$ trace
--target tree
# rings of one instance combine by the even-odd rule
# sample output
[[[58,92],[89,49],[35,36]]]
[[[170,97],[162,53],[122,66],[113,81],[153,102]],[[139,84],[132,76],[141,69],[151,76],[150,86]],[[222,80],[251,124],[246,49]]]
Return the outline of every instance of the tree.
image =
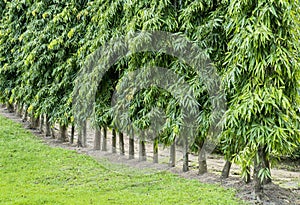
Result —
[[[227,44],[229,50],[226,54],[224,80],[229,98],[229,107],[223,122],[224,130],[222,134],[222,140],[224,152],[227,158],[239,163],[243,169],[243,174],[247,173],[247,169],[255,160],[254,171],[256,185],[255,189],[257,193],[261,192],[261,185],[271,179],[270,167],[270,155],[278,153],[290,153],[299,139],[299,117],[297,113],[297,89],[299,85],[299,33],[300,29],[298,21],[299,17],[299,1],[239,1],[235,0],[229,2],[225,18],[224,27],[229,40]]]
[[[30,2],[12,1],[13,2],[1,1],[1,7],[3,7],[0,24],[0,95],[1,101],[7,103],[10,110],[12,110],[13,106],[14,98],[13,99],[14,92],[13,90],[20,81],[20,72],[19,68],[20,64],[20,56],[22,52],[21,49],[22,44],[21,39],[21,35],[26,29],[26,20],[27,22],[26,14],[27,10],[30,6]]]

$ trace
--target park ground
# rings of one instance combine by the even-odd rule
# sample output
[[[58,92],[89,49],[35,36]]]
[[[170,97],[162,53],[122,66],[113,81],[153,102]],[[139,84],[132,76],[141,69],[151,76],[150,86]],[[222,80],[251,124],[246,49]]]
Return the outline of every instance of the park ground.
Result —
[[[16,123],[6,117],[19,121],[13,115],[2,111],[0,118],[0,193],[0,204],[120,204],[249,204],[257,203],[253,194],[251,184],[246,185],[236,176],[222,182],[216,174],[210,173],[199,177],[193,170],[187,173],[182,173],[176,168],[160,171],[160,166],[149,168],[151,163],[145,162],[141,163],[135,160],[125,160],[116,155],[85,149],[58,143],[51,139],[43,137],[36,132],[23,129],[24,124]],[[275,184],[268,185],[265,189],[266,197],[263,204],[298,204],[300,200],[299,193],[299,183],[295,185],[295,179],[291,188],[283,188]],[[283,164],[288,170],[276,169],[287,175],[294,174],[297,180],[297,166]]]

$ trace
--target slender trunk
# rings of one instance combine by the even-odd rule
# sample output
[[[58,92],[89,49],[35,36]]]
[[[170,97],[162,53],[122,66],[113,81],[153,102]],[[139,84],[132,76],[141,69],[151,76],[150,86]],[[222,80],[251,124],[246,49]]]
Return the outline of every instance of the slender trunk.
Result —
[[[146,161],[146,152],[145,141],[142,139],[140,139],[139,142],[139,161]]]
[[[174,142],[172,144],[170,148],[170,154],[169,167],[175,167],[176,153],[176,144],[174,139]]]
[[[28,108],[26,104],[24,107],[24,114],[22,120],[24,122],[28,121],[27,120],[27,116],[28,114],[27,110]]]
[[[21,117],[22,115],[23,104],[18,103],[17,106],[17,113],[16,113],[18,117]]]
[[[263,176],[259,176],[259,172],[262,170],[268,170],[270,173],[270,166],[267,155],[265,147],[260,147],[259,146],[257,155],[259,156],[255,157],[254,164],[254,172],[255,188],[255,192],[259,198],[263,192],[263,185],[271,182],[271,176],[264,175],[264,178]]]
[[[87,146],[87,121],[85,120],[83,124],[82,133],[82,146],[85,147]]]
[[[35,129],[36,128],[35,124],[36,118],[32,116],[30,118],[29,128],[31,129]]]
[[[114,128],[112,131],[112,153],[116,153],[116,131]]]
[[[96,127],[95,133],[94,144],[94,150],[100,150],[101,146],[101,127],[97,126]]]
[[[50,119],[48,115],[46,115],[46,120],[45,125],[46,126],[45,129],[46,127],[45,131],[46,129],[45,135],[46,137],[51,136],[51,130]]]
[[[44,115],[42,115],[40,116],[40,120],[39,129],[40,133],[43,133],[44,119]]]
[[[60,125],[60,133],[58,139],[58,140],[62,142],[66,142],[67,140],[67,126],[65,125]]]
[[[204,149],[200,149],[203,147],[201,145],[199,148],[200,150],[198,152],[198,159],[199,167],[198,174],[201,175],[207,173],[207,169],[206,154]]]
[[[189,155],[188,150],[188,139],[186,138],[184,138],[183,147],[183,172],[185,172],[189,171],[189,158],[188,153]]]
[[[17,103],[14,105],[14,110],[16,115],[18,115],[18,112],[20,105],[21,104]]]
[[[79,147],[83,147],[82,140],[83,137],[82,136],[83,132],[81,127],[79,127],[78,132],[77,146]]]
[[[134,149],[134,135],[133,135],[129,137],[129,159],[134,159],[135,152]]]
[[[70,143],[73,144],[74,142],[74,138],[75,130],[75,126],[73,125],[71,126],[71,130]]]
[[[229,177],[230,170],[232,163],[228,160],[227,160],[223,168],[221,177],[224,178],[224,179]]]
[[[256,196],[258,199],[260,201],[262,197],[263,193],[262,181],[261,180],[259,176],[258,175],[259,171],[261,168],[261,163],[259,162],[258,161],[256,157],[255,156],[254,163],[254,188]]]
[[[12,113],[13,111],[14,113],[14,107],[12,103],[7,102],[6,109],[7,107],[8,112]]]
[[[33,113],[30,121],[30,126],[29,124],[30,129],[37,129],[39,125],[39,117],[34,117],[34,115]]]
[[[102,147],[102,151],[107,151],[107,128],[105,125],[103,128],[103,132]]]
[[[125,155],[124,142],[124,136],[122,132],[119,132],[119,145],[120,155]]]
[[[243,179],[246,184],[250,183],[251,181],[250,171],[251,172],[249,165],[247,168],[246,166],[246,174],[244,178]]]
[[[40,123],[40,119],[39,116],[35,118],[34,125],[35,129],[38,129]]]
[[[55,135],[56,137],[55,131],[53,127],[51,127],[51,136],[54,140],[56,138]]]
[[[271,171],[270,167],[270,163],[268,159],[267,154],[265,150],[266,148],[263,150],[262,156],[264,165],[264,168],[266,168],[270,171],[269,172]],[[271,175],[270,177],[266,177],[263,182],[263,184],[268,184],[272,182]]]
[[[158,137],[154,138],[153,147],[153,163],[158,163],[158,138],[156,138]]]

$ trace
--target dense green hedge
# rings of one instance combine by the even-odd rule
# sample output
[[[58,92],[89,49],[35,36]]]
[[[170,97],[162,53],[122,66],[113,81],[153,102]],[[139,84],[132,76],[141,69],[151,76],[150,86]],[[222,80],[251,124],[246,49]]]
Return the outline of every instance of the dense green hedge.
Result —
[[[220,136],[221,146],[227,160],[240,163],[245,174],[255,158],[260,171],[258,176],[267,178],[269,169],[264,169],[262,162],[272,154],[290,154],[299,144],[299,116],[297,112],[298,99],[297,90],[299,79],[299,1],[262,1],[192,0],[185,1],[177,0],[100,0],[96,1],[54,0],[43,1],[21,0],[6,1],[1,0],[0,39],[0,101],[25,107],[30,114],[36,117],[47,114],[51,122],[66,126],[74,123],[74,118],[87,119],[85,113],[74,113],[72,107],[76,77],[83,66],[93,52],[113,39],[123,36],[129,37],[134,33],[140,31],[164,31],[186,36],[203,50],[205,55],[210,58],[222,79],[222,89],[226,91],[227,109],[219,124],[223,130]],[[95,109],[96,116],[92,119],[94,125],[115,128],[115,118],[111,104],[112,95],[119,80],[129,72],[138,68],[156,66],[164,67],[177,74],[186,81],[194,93],[198,103],[197,139],[191,148],[197,151],[205,139],[210,126],[214,122],[210,116],[212,96],[209,96],[199,73],[178,58],[168,55],[163,52],[139,52],[123,57],[111,67],[97,87]],[[154,105],[165,110],[167,121],[164,125],[159,140],[169,146],[178,134],[178,130],[184,117],[179,108],[179,102],[167,92],[154,86],[140,91],[131,102],[130,113],[133,125],[143,130],[149,126],[149,118],[147,114]],[[179,53],[182,45],[177,43]],[[91,73],[88,77],[94,77]]]

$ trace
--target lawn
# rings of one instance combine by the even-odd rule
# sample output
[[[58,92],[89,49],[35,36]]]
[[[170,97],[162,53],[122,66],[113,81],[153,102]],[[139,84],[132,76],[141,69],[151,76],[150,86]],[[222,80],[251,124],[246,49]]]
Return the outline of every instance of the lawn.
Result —
[[[226,190],[220,187],[214,185],[202,184],[195,180],[188,180],[167,172],[162,172],[149,175],[146,175],[139,171],[123,167],[118,171],[119,165],[112,164],[106,165],[110,162],[99,162],[89,156],[78,154],[74,151],[66,150],[59,148],[52,148],[44,144],[40,139],[24,129],[18,124],[0,116],[0,204],[40,205],[43,204],[65,204],[69,205],[76,204],[102,204],[175,204],[242,204],[239,200],[234,197],[235,193],[234,190]]]

